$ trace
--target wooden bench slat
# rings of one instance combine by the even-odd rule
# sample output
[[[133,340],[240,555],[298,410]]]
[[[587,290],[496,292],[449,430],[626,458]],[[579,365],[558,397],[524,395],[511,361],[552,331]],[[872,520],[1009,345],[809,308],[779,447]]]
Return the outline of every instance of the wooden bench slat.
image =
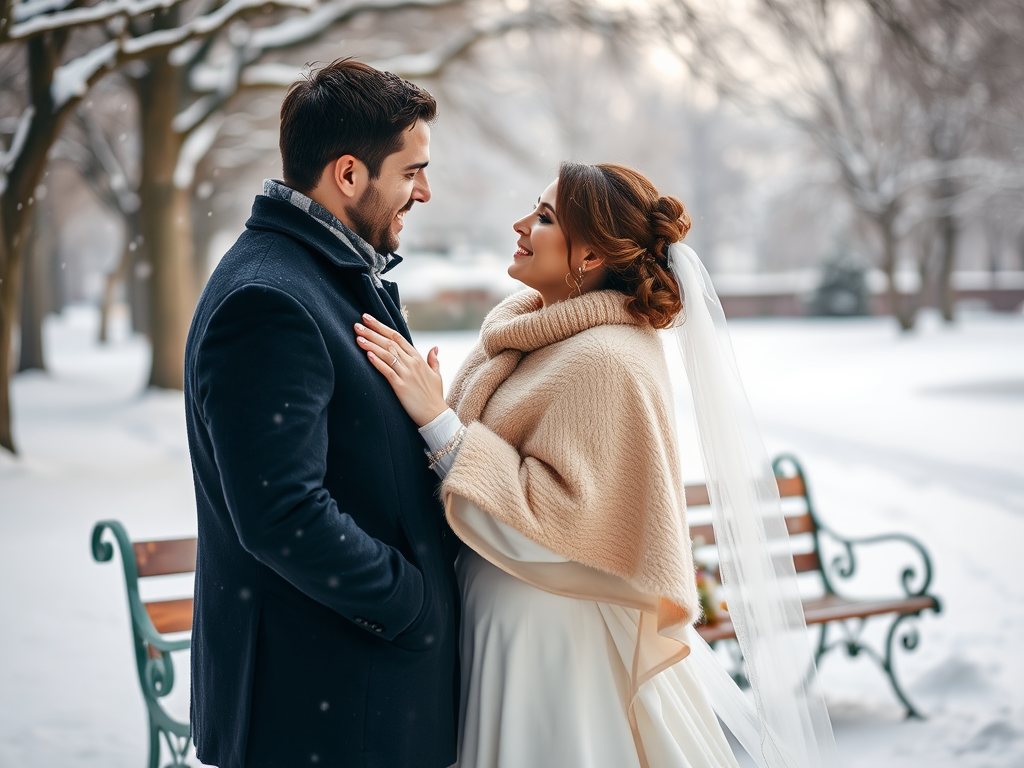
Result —
[[[890,599],[864,600],[847,600],[833,594],[824,598],[806,601],[804,605],[805,616],[808,624],[818,624],[850,618],[865,617],[890,613],[909,614],[936,607],[936,600],[929,596],[925,596]]]
[[[817,552],[813,551],[810,552],[793,554],[794,567],[797,573],[803,573],[813,571],[820,571],[820,562]]]
[[[806,495],[806,488],[803,479],[798,476],[790,477],[777,478],[780,496],[782,498],[800,497]]]
[[[815,526],[813,518],[808,514],[804,514],[784,517],[789,535],[795,535],[814,532]],[[704,524],[689,527],[691,538],[695,543],[698,537],[703,539],[703,545],[712,545],[716,543],[714,528],[712,524]]]
[[[777,477],[780,498],[802,497],[806,495],[806,488],[802,477]],[[706,484],[693,484],[684,486],[685,499],[688,507],[705,506],[711,504]]]
[[[188,598],[159,601],[154,601],[143,604],[157,632],[163,634],[191,630],[193,619],[193,598]]]
[[[144,577],[194,572],[196,564],[197,539],[193,537],[184,539],[136,542],[133,545],[139,577]]]
[[[711,504],[706,485],[702,484],[696,485],[687,485],[683,488],[687,507],[703,506]]]
[[[810,626],[852,618],[866,618],[872,616],[893,613],[904,615],[917,613],[923,610],[936,608],[936,600],[929,596],[910,597],[898,599],[860,600],[848,600],[835,595],[828,596],[803,602],[806,623]],[[708,642],[734,638],[736,633],[729,618],[723,618],[714,625],[696,627],[699,634]]]
[[[814,532],[816,528],[814,520],[810,514],[805,513],[800,515],[788,516],[785,519],[788,532],[791,535],[795,535]]]

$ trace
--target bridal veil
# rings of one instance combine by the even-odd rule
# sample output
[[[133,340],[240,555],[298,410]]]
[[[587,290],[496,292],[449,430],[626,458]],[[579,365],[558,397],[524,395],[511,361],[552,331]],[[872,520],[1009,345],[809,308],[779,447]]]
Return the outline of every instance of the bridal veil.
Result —
[[[721,304],[705,268],[691,247],[677,242],[669,247],[669,265],[683,295],[682,320],[672,328],[682,354],[691,389],[728,611],[736,632],[753,695],[753,705],[722,667],[709,646],[694,631],[690,632],[691,660],[718,716],[761,768],[839,768],[839,759],[807,632],[775,476],[758,431],[736,366]]]

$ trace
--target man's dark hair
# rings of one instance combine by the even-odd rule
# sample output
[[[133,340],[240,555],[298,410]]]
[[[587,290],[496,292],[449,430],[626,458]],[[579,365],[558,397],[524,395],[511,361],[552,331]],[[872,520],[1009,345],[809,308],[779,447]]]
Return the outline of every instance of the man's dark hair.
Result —
[[[403,132],[420,119],[430,123],[436,118],[436,102],[428,92],[390,72],[382,71],[346,57],[309,73],[307,77],[292,85],[282,105],[280,139],[285,184],[305,194],[317,186],[326,164],[348,153],[365,163],[371,178],[378,178],[385,158],[403,147]]]

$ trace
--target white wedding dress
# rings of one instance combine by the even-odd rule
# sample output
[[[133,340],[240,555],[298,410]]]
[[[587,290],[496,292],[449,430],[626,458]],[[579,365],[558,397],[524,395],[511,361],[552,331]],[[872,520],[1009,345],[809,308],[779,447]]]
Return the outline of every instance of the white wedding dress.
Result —
[[[669,265],[686,301],[685,321],[672,328],[687,370],[713,508],[720,557],[727,568],[725,587],[755,695],[751,703],[717,662],[714,653],[691,627],[685,636],[667,638],[668,650],[644,613],[627,605],[651,605],[651,596],[637,595],[622,579],[558,557],[458,496],[447,498],[447,515],[466,545],[456,564],[463,602],[461,637],[462,667],[459,768],[739,768],[709,700],[760,768],[839,768],[839,758],[806,631],[793,562],[772,553],[788,549],[789,537],[779,502],[778,489],[743,388],[728,337],[725,316],[706,270],[690,247],[677,242],[669,248]],[[461,422],[450,409],[420,430],[442,478],[456,459]],[[690,654],[676,663],[682,641],[689,646]],[[597,595],[608,603],[568,596]],[[557,595],[533,584],[558,589]]]
[[[458,768],[643,768],[627,717],[630,672],[639,621],[639,610],[557,595],[527,584],[487,561],[467,546],[458,557],[457,568],[463,603],[461,642],[462,687]],[[641,686],[635,708],[638,730],[648,768],[735,768],[737,764],[721,727],[691,668],[691,659],[684,659]],[[519,562],[567,562],[473,506],[460,518],[494,549]]]

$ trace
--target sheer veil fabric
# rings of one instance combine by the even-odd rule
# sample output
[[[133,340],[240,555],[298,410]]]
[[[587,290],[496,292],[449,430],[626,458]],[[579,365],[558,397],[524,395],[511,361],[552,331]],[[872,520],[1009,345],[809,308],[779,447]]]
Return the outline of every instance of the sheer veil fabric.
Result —
[[[713,652],[694,630],[689,639],[694,669],[719,717],[761,768],[839,768],[838,755],[807,632],[776,481],[736,366],[723,309],[707,272],[694,251],[686,244],[676,243],[669,247],[669,265],[684,297],[682,318],[672,329],[680,349],[691,389],[727,604],[751,683],[754,706],[720,665]]]

